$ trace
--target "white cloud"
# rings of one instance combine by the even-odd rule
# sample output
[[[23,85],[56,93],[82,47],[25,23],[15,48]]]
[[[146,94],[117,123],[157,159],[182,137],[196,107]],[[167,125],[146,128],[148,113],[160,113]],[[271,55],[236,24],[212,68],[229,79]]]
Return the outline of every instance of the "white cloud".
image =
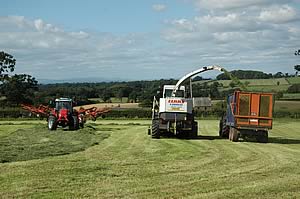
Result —
[[[287,3],[291,1],[292,0],[192,0],[194,1],[196,6],[200,9],[204,9],[215,10],[215,9],[220,10],[226,10],[235,9],[248,8],[253,6],[255,7],[259,7],[263,5],[278,4],[283,3]]]
[[[14,55],[17,60],[16,72],[26,72],[31,71],[33,76],[40,78],[52,78],[63,79],[70,76],[75,77],[106,77],[110,79],[144,79],[177,78],[201,65],[216,64],[224,65],[228,70],[237,69],[256,69],[271,72],[277,71],[292,72],[294,66],[299,60],[295,60],[294,51],[299,48],[300,38],[300,23],[298,19],[298,8],[282,0],[263,0],[259,2],[254,0],[250,1],[220,0],[218,5],[217,0],[207,1],[196,0],[202,6],[197,16],[181,16],[171,19],[165,19],[166,23],[160,33],[132,33],[117,35],[110,33],[94,32],[79,30],[70,31],[47,22],[42,19],[30,19],[20,16],[0,17],[0,45],[3,50]],[[169,72],[172,65],[172,73]]]
[[[166,10],[167,8],[167,6],[163,4],[154,4],[153,6],[152,4],[152,9],[157,12],[161,12]]]
[[[168,25],[162,32],[163,38],[174,45],[173,50],[177,50],[177,57],[189,57],[190,60],[201,60],[201,62],[212,64],[229,65],[242,68],[264,70],[268,72],[273,72],[277,70],[292,72],[292,66],[296,64],[293,53],[300,41],[299,33],[300,33],[297,7],[293,6],[295,4],[287,4],[290,0],[250,0],[243,1],[233,0],[193,0],[196,6],[199,10],[199,16],[189,19],[185,18],[181,18],[168,21]],[[265,69],[260,67],[265,65]]]
[[[259,18],[261,21],[275,23],[284,23],[292,21],[298,19],[296,10],[293,8],[287,5],[282,5],[284,6],[275,6],[265,9],[260,13]]]

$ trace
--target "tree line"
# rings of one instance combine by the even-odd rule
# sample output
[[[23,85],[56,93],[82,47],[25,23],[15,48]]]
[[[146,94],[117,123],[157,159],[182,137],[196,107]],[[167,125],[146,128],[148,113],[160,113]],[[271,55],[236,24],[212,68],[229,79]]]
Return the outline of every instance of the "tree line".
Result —
[[[51,100],[61,97],[75,97],[79,105],[94,103],[89,99],[98,98],[105,102],[110,102],[112,98],[119,98],[121,102],[123,98],[128,99],[123,102],[137,102],[144,106],[151,106],[153,96],[160,97],[162,93],[163,85],[172,85],[176,84],[177,80],[173,79],[164,80],[166,79],[147,81],[117,82],[87,83],[70,83],[48,84],[39,84],[35,78],[27,74],[12,74],[15,68],[16,62],[12,55],[4,52],[0,52],[0,90],[1,96],[0,105],[5,106],[17,106],[23,103],[39,105],[37,104],[46,104]],[[201,84],[193,84],[193,97],[205,97],[209,96],[214,99],[221,99],[223,98],[233,91],[239,82],[232,81],[230,84],[230,88],[220,91],[220,88],[224,86],[218,82],[209,83],[205,82]],[[240,70],[231,71],[231,74],[239,79],[264,79],[285,77],[289,75],[281,72],[267,74],[260,71]],[[230,79],[226,74],[221,74],[217,76],[217,80]],[[298,87],[294,86],[289,92],[298,92]],[[199,80],[205,80],[199,76],[194,78],[194,81]],[[296,71],[300,71],[300,64],[294,67]]]

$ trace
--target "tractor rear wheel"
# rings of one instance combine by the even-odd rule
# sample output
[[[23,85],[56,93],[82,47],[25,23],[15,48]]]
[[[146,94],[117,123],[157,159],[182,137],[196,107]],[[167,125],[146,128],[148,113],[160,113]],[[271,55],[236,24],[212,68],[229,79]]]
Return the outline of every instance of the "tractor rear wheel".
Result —
[[[73,126],[74,130],[78,130],[79,128],[79,121],[77,116],[73,116]]]
[[[160,138],[159,122],[159,119],[153,119],[152,122],[152,138],[158,138],[156,139]]]
[[[55,116],[51,115],[50,115],[48,119],[48,129],[51,130],[56,130],[57,126],[56,121],[57,120]]]

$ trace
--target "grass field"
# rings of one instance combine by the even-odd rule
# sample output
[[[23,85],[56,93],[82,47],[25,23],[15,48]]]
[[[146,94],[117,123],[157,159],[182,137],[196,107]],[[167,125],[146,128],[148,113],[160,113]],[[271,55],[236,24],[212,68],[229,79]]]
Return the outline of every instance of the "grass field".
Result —
[[[293,77],[287,78],[287,81],[291,84],[300,84],[300,76],[296,77]]]
[[[300,131],[300,122],[295,120],[280,120],[274,122],[274,128],[270,134],[270,143],[266,144],[251,142],[242,142],[234,143],[218,138],[218,120],[212,120],[200,121],[200,131],[202,136],[195,140],[164,139],[152,140],[146,133],[150,121],[144,120],[104,120],[88,124],[94,128],[94,134],[109,134],[110,136],[87,149],[66,155],[46,157],[32,160],[0,164],[0,198],[300,198]],[[13,126],[11,121],[0,125],[1,140],[11,138],[26,126],[23,134],[24,140],[39,140],[32,137],[29,129],[44,136],[48,133],[55,139],[56,135],[46,130],[44,121],[42,125],[23,122]],[[68,133],[75,133],[59,130],[56,136],[63,136]],[[91,128],[87,131],[81,130],[82,137],[90,132]],[[68,141],[77,140],[76,135]],[[0,157],[4,155],[0,150]],[[37,144],[31,141],[31,145]],[[42,149],[47,152],[47,148]]]
[[[277,111],[292,112],[292,113],[299,112],[300,112],[300,101],[275,101],[275,103],[274,110]]]
[[[253,91],[272,92],[285,91],[293,84],[295,84],[300,83],[300,77],[291,77],[287,78],[283,78],[267,79],[245,79],[239,80],[244,83],[247,82],[248,84],[246,87],[248,91]],[[216,82],[222,83],[225,88],[229,88],[232,81],[233,80],[219,80]],[[198,81],[194,83],[196,84],[200,84],[206,81],[207,80],[203,81]],[[209,84],[213,83],[215,81],[211,81]]]

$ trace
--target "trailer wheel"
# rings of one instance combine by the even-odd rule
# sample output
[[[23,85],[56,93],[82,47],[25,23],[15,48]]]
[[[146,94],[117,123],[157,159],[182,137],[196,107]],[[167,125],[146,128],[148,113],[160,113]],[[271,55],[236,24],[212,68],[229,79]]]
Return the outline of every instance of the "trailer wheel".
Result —
[[[260,131],[258,136],[256,138],[257,141],[261,143],[267,143],[268,141],[268,131]]]
[[[238,133],[237,129],[236,129],[232,127],[230,127],[229,134],[229,140],[235,142],[239,141],[238,140]]]
[[[235,142],[237,142],[239,137],[237,129],[233,129],[232,137],[232,141]]]
[[[56,121],[56,117],[52,115],[50,117],[49,115],[48,122],[48,129],[51,130],[56,130],[57,126]]]
[[[159,119],[153,119],[152,122],[152,138],[158,138],[156,139],[160,138],[159,123]]]

